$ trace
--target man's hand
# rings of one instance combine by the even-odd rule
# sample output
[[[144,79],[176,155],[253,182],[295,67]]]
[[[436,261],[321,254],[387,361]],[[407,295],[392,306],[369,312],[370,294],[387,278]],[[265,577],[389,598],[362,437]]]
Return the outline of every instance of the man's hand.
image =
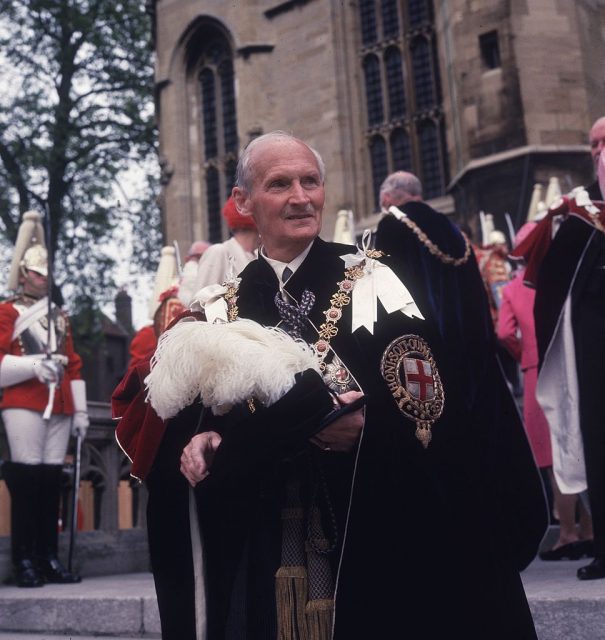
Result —
[[[89,426],[89,418],[87,412],[80,411],[76,411],[73,416],[72,420],[71,435],[74,437],[80,436],[83,440],[84,439]]]
[[[192,487],[204,479],[209,475],[213,457],[215,452],[220,444],[222,439],[218,433],[210,431],[195,435],[190,442],[184,449],[181,458],[181,463],[180,470],[186,478]]]
[[[310,439],[311,442],[325,451],[346,452],[352,451],[358,441],[364,422],[364,409],[360,408],[335,420],[327,427]],[[358,391],[351,391],[337,396],[340,407],[351,403],[364,394]]]
[[[34,363],[34,372],[39,381],[46,384],[54,383],[58,385],[60,383],[63,376],[64,368],[60,361],[58,361],[52,358],[44,358]]]

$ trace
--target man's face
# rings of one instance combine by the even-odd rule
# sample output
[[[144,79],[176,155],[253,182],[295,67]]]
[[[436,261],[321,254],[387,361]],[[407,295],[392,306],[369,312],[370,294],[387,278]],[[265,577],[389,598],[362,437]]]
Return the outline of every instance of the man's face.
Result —
[[[598,165],[598,161],[602,150],[605,149],[605,116],[596,121],[591,130],[589,136],[590,150],[596,170]]]
[[[26,269],[23,282],[23,292],[26,294],[36,298],[40,298],[47,294],[48,281],[47,276],[42,275],[32,270]]]
[[[298,141],[289,139],[280,139],[267,142],[253,151],[251,158],[253,180],[251,192],[247,193],[240,188],[235,187],[233,194],[241,214],[253,216],[267,256],[287,263],[301,253],[320,232],[325,193],[315,156],[305,145]]]

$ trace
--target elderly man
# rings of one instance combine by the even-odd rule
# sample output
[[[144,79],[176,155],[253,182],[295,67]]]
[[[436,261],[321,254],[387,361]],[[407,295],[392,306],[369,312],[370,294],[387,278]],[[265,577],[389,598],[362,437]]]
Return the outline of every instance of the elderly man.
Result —
[[[592,126],[589,135],[590,152],[593,160],[596,174],[598,169],[598,165],[601,153],[605,147],[605,116],[597,119]],[[597,179],[586,188],[592,200],[605,200],[605,195],[600,188]]]
[[[262,240],[258,256],[223,293],[229,321],[222,326],[246,326],[250,319],[262,327],[281,327],[299,341],[311,345],[314,364],[295,376],[291,388],[276,401],[263,403],[253,394],[222,415],[213,415],[197,405],[189,405],[168,422],[168,430],[193,419],[191,408],[198,406],[199,432],[183,450],[181,468],[196,494],[205,561],[205,598],[198,600],[198,613],[205,602],[206,620],[198,619],[198,638],[382,638],[404,633],[411,638],[437,639],[458,634],[466,638],[536,638],[518,571],[533,559],[545,528],[542,486],[513,404],[491,353],[486,351],[481,376],[484,381],[471,409],[466,408],[466,385],[431,318],[423,285],[411,286],[396,259],[319,239],[324,204],[324,163],[316,152],[300,140],[279,131],[261,136],[247,146],[238,163],[237,184],[232,193],[241,214],[253,217]],[[272,370],[281,371],[286,351],[274,350],[269,356],[251,361],[238,351],[235,356],[243,371],[269,378]],[[189,384],[184,374],[199,358],[185,343],[177,350],[178,373],[171,376],[183,385]],[[184,320],[165,333],[164,356],[177,346],[182,332],[194,333],[196,323]],[[150,404],[161,409],[163,356],[150,374],[160,373],[157,387],[150,387]],[[222,374],[221,361],[214,363],[214,370]]]
[[[578,569],[577,578],[584,580],[605,579],[605,439],[603,429],[605,411],[600,398],[605,359],[605,342],[601,336],[605,313],[605,204],[602,196],[592,202],[584,190],[576,189],[554,204],[533,233],[515,252],[529,260],[525,279],[536,287],[534,313],[540,363],[537,390],[537,397],[544,410],[551,429],[553,449],[553,469],[558,486],[563,494],[581,493],[587,489],[593,523],[595,557],[591,563]],[[588,189],[588,193],[605,193],[605,154],[601,153],[604,142],[598,140],[604,135],[605,117],[596,121],[591,131],[593,157],[597,163],[597,183]]]

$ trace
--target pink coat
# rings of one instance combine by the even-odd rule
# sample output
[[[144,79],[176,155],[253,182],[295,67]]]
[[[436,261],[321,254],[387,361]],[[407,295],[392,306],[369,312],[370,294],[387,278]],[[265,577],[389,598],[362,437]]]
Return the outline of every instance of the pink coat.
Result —
[[[525,426],[535,459],[539,467],[547,467],[552,465],[552,454],[549,427],[543,412],[535,397],[537,378],[538,354],[534,322],[533,309],[535,297],[535,290],[523,285],[524,270],[520,270],[515,276],[502,290],[502,301],[498,316],[497,333],[500,340],[520,364],[524,375],[524,386],[523,413]]]

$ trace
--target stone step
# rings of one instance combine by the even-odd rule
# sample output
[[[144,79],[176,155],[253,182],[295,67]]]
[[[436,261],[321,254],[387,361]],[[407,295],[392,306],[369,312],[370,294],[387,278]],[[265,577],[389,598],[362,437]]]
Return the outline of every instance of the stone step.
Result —
[[[83,640],[85,636],[102,636],[110,638],[160,638],[160,624],[153,579],[149,572],[85,578],[79,585],[46,585],[40,588],[23,589],[12,586],[0,586],[0,639],[25,640],[30,638],[47,638],[66,637]]]
[[[536,559],[521,575],[534,620],[539,640],[599,640],[605,638],[605,579],[586,581],[578,580],[576,576],[577,569],[589,563],[590,559],[585,558],[577,561],[556,561],[546,562]]]
[[[115,640],[124,640],[128,638],[160,638],[160,625],[152,577],[149,572],[85,578],[80,585],[47,585],[38,589],[20,589],[8,586],[0,586],[0,640],[52,640],[59,637],[75,640],[89,640],[101,636]],[[535,622],[539,640],[594,640],[605,638],[605,580],[579,581],[576,577],[576,570],[589,560],[546,562],[537,559],[521,574]]]

